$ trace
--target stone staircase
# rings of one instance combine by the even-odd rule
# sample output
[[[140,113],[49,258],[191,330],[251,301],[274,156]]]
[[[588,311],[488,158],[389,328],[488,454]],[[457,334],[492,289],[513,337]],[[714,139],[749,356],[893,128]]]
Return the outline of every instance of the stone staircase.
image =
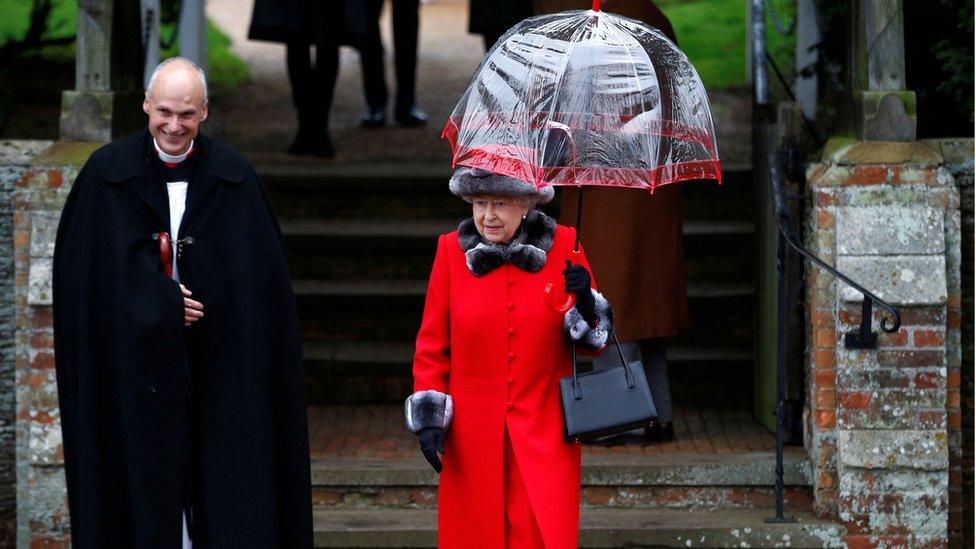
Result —
[[[265,167],[261,171],[282,226],[302,324],[309,403],[400,402],[411,390],[410,371],[412,345],[421,317],[424,294],[438,234],[452,230],[471,210],[447,190],[448,169],[423,166],[314,167],[304,166]],[[722,187],[710,182],[685,183],[685,247],[692,329],[668,345],[674,401],[746,407],[752,404],[755,242],[750,171],[728,166]],[[552,213],[558,211],[555,203],[547,208]]]
[[[765,521],[774,515],[772,488],[773,457],[769,454],[631,456],[623,455],[587,456],[584,460],[582,485],[580,547],[842,547],[844,527],[816,518],[809,510],[811,496],[808,489],[809,464],[802,452],[789,452],[785,461],[787,516],[797,519],[794,523],[770,524]],[[394,466],[389,459],[315,459],[312,472],[316,547],[436,547],[436,476],[425,462],[417,459],[399,460]]]
[[[412,389],[409,369],[437,235],[453,229],[471,210],[447,191],[447,168],[379,164],[349,167],[310,165],[268,166],[260,169],[282,226],[302,325],[309,405],[379,406],[390,413]],[[801,520],[788,524],[768,524],[763,520],[773,515],[773,455],[769,453],[710,453],[684,440],[647,455],[639,446],[587,449],[584,459],[580,545],[584,547],[713,546],[840,546],[844,527],[818,520],[810,511],[810,464],[802,450],[787,453],[785,473],[788,514]],[[755,232],[751,175],[746,168],[726,167],[723,187],[710,182],[684,184],[686,271],[693,329],[669,343],[668,354],[675,404],[749,409],[752,403],[755,308]],[[384,457],[353,455],[335,448],[365,442],[332,430],[326,420],[316,427],[315,438],[335,436],[326,450],[313,450],[313,493],[317,547],[436,547],[437,477],[413,450],[413,438],[378,432],[364,444],[386,447]],[[370,423],[369,430],[401,430],[398,420]]]

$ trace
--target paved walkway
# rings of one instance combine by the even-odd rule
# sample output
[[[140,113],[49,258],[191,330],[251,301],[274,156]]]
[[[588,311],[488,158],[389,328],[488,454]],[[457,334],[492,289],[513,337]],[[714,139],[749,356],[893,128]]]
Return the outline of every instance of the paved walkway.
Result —
[[[367,458],[393,459],[417,457],[416,438],[403,425],[403,409],[401,405],[309,406],[309,428],[312,457]],[[611,446],[583,446],[586,455],[599,455],[722,454],[765,452],[774,451],[775,437],[755,421],[747,411],[738,411],[726,409],[680,407],[675,410],[674,425],[676,438],[673,442],[643,445],[637,441]]]
[[[406,129],[392,126],[379,130],[362,130],[357,124],[364,105],[358,52],[348,46],[341,49],[340,72],[332,113],[332,132],[338,155],[332,160],[297,159],[283,152],[294,135],[296,123],[284,61],[284,45],[251,41],[246,38],[254,0],[207,0],[207,15],[232,38],[234,52],[250,65],[254,80],[222,103],[223,137],[258,164],[289,163],[369,164],[379,162],[449,165],[450,147],[440,137],[440,130],[484,54],[481,36],[467,33],[467,0],[441,0],[421,6],[421,20],[417,95],[419,104],[430,116],[429,126],[418,129]],[[739,90],[709,92],[722,160],[725,165],[749,163],[750,105],[748,92]],[[385,45],[391,44],[388,2],[382,24]],[[392,95],[395,81],[392,62],[387,62],[387,80]]]

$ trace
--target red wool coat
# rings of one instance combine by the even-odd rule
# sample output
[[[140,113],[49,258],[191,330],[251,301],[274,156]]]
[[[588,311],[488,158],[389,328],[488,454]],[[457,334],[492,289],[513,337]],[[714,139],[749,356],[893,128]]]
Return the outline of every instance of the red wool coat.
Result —
[[[440,237],[429,284],[423,320],[417,339],[414,366],[415,391],[434,390],[453,396],[454,418],[447,431],[439,491],[439,546],[443,549],[480,547],[490,549],[505,547],[504,434],[507,429],[538,525],[548,549],[576,548],[578,537],[581,446],[565,442],[558,379],[572,373],[570,340],[563,330],[563,315],[550,311],[544,304],[544,288],[548,281],[563,285],[562,270],[573,249],[575,230],[558,225],[544,268],[533,274],[507,263],[478,278],[469,271],[456,231]],[[577,262],[590,269],[582,253]]]

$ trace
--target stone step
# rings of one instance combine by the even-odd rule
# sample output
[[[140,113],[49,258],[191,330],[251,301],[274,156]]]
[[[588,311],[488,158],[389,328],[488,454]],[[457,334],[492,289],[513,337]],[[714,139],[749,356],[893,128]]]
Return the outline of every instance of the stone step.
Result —
[[[292,284],[297,299],[339,299],[343,298],[370,299],[374,298],[409,302],[423,297],[426,292],[427,280],[410,279],[388,280],[341,280],[295,279]],[[688,299],[721,298],[735,299],[755,296],[754,284],[750,281],[741,281],[731,280],[720,282],[704,282],[688,285],[687,290]]]
[[[403,239],[418,238],[428,240],[434,239],[440,234],[454,230],[458,224],[457,219],[437,219],[406,221],[380,220],[336,220],[330,221],[318,219],[307,220],[283,219],[280,224],[285,239],[316,238],[324,240],[331,239],[358,239],[377,238],[383,240],[398,238]],[[748,221],[738,220],[689,220],[683,224],[683,233],[686,237],[703,236],[735,235],[744,234],[751,235],[755,233],[755,224]]]
[[[774,484],[775,454],[767,452],[725,454],[688,454],[676,453],[653,455],[630,454],[598,455],[585,455],[583,459],[581,486],[623,486],[768,487]],[[396,459],[330,457],[313,459],[311,465],[313,486],[352,486],[375,487],[406,486],[437,486],[438,476],[422,458]],[[811,486],[811,462],[803,449],[790,447],[784,453],[784,486]]]
[[[470,211],[464,202],[453,196],[447,189],[450,168],[411,165],[339,166],[295,166],[279,165],[258,167],[269,193],[273,207],[281,219],[312,219],[327,215],[329,219],[347,218],[372,219],[460,219]],[[751,219],[753,210],[751,170],[744,166],[727,166],[724,172],[725,182],[720,186],[710,182],[687,182],[682,185],[685,219]],[[546,207],[549,212],[558,211],[557,200]]]
[[[843,547],[846,530],[843,525],[817,518],[809,512],[799,511],[791,513],[797,522],[769,524],[765,520],[773,514],[767,509],[721,509],[713,510],[584,508],[581,512],[580,547],[794,547]],[[335,547],[436,547],[436,509],[365,510],[361,509],[317,509],[314,514],[315,544],[316,548]]]
[[[584,456],[581,483],[581,505],[585,507],[638,508],[691,508],[702,509],[729,508],[769,508],[774,506],[773,474],[775,463],[773,454],[765,452],[734,454],[589,455]],[[312,460],[313,501],[317,507],[345,507],[436,508],[438,477],[423,459],[400,459],[328,458]],[[802,451],[790,448],[784,455],[784,490],[786,506],[791,510],[809,510],[811,505],[810,484],[810,463]]]
[[[414,349],[413,342],[374,342],[332,342],[306,343],[303,347],[306,367],[309,374],[335,376],[410,375]],[[667,359],[669,364],[673,364],[675,369],[685,369],[694,364],[702,364],[711,367],[717,367],[729,363],[751,362],[753,358],[750,348],[715,348],[711,349],[687,347],[671,344],[667,350]],[[585,365],[591,360],[587,357],[580,356],[580,363]]]
[[[456,220],[401,221],[357,220],[288,220],[281,222],[291,275],[299,279],[327,279],[331,280],[370,279],[426,278],[434,257],[437,235],[453,230],[457,224]],[[752,222],[735,220],[689,221],[684,226],[684,246],[685,270],[689,280],[750,279],[755,271],[755,228]]]
[[[427,282],[423,280],[306,280],[293,280],[303,335],[307,341],[338,340],[413,340],[420,325]],[[720,344],[752,340],[754,288],[751,282],[730,281],[718,283],[695,283],[688,286],[690,318],[694,328],[687,337],[709,338]]]
[[[401,402],[412,390],[411,370],[414,347],[412,341],[306,342],[304,348],[307,400],[313,404],[363,402]],[[669,343],[667,353],[673,402],[708,402],[718,405],[736,406],[752,401],[753,353],[750,347],[715,348],[702,346],[683,346],[677,341]],[[588,368],[589,358],[581,357],[582,368]]]

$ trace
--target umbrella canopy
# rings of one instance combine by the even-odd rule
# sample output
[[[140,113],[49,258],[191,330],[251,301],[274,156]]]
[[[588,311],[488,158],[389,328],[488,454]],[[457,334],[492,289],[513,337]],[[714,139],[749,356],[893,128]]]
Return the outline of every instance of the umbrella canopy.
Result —
[[[699,76],[686,56],[661,32],[635,20],[601,11],[581,10],[528,18],[508,31],[486,55],[443,130],[442,136],[451,142],[454,164],[479,168],[529,181],[539,185],[600,185],[647,189],[691,179],[721,179],[721,170],[707,96]]]

